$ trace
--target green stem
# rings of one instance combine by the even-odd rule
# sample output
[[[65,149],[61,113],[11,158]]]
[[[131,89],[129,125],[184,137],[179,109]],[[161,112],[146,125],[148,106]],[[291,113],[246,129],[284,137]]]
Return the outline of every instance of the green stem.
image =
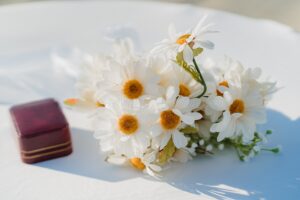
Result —
[[[234,149],[235,149],[238,156],[241,161],[245,161],[243,159],[243,157],[240,153],[238,149],[239,148],[235,146]]]
[[[203,77],[196,62],[195,58],[193,58],[193,62],[199,75],[201,79],[201,83],[200,81],[197,82],[199,82],[203,85],[204,89],[202,93],[201,94],[197,96],[197,98],[201,98],[205,94],[207,90],[207,86]]]

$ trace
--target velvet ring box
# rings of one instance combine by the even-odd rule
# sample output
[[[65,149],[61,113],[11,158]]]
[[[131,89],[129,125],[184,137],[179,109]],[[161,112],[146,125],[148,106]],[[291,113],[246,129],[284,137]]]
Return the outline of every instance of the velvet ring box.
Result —
[[[55,158],[68,155],[72,152],[72,147],[69,127],[66,119],[57,102],[52,98],[33,102],[14,106],[9,110],[12,118],[17,135],[22,160],[26,163],[33,163]]]

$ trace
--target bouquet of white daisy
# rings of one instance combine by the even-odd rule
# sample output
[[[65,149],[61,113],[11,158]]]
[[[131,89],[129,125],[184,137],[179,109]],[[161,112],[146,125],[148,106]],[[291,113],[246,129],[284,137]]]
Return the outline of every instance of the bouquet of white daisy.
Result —
[[[169,38],[159,43],[148,53],[142,55],[135,52],[131,41],[127,39],[115,41],[112,54],[92,56],[84,65],[78,84],[80,94],[79,98],[66,99],[65,104],[69,106],[92,112],[92,120],[95,133],[95,138],[99,140],[101,150],[107,154],[106,160],[111,163],[121,165],[130,165],[153,176],[157,176],[160,171],[173,162],[186,162],[196,155],[212,154],[231,146],[235,149],[240,159],[244,161],[264,150],[277,153],[279,148],[263,148],[259,145],[265,141],[265,136],[271,133],[270,129],[264,133],[257,132],[257,125],[266,123],[266,104],[276,90],[276,83],[260,80],[261,70],[257,68],[244,68],[242,64],[227,57],[223,60],[217,62],[211,59],[205,61],[203,52],[214,47],[212,42],[205,39],[206,34],[216,32],[211,30],[211,25],[204,25],[203,18],[194,29],[181,33],[177,33],[172,25],[169,29]]]

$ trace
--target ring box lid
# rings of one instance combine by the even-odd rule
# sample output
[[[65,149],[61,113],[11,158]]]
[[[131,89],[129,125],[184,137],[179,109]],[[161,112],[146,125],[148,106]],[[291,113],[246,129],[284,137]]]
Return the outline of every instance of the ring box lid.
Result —
[[[19,136],[20,137],[32,137],[39,134],[56,130],[61,129],[67,126],[68,124],[60,108],[58,103],[53,99],[47,99],[45,100],[32,102],[15,106],[10,109],[11,114]]]

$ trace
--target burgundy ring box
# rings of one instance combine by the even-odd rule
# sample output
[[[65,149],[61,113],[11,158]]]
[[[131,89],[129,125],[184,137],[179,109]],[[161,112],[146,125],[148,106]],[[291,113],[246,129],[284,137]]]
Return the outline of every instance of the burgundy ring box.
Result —
[[[58,103],[53,99],[42,100],[33,102],[14,106],[9,110],[12,118],[17,135],[18,142],[19,142],[21,158],[26,163],[34,163],[59,157],[68,155],[68,154],[72,153],[72,149],[71,138],[68,123]]]

